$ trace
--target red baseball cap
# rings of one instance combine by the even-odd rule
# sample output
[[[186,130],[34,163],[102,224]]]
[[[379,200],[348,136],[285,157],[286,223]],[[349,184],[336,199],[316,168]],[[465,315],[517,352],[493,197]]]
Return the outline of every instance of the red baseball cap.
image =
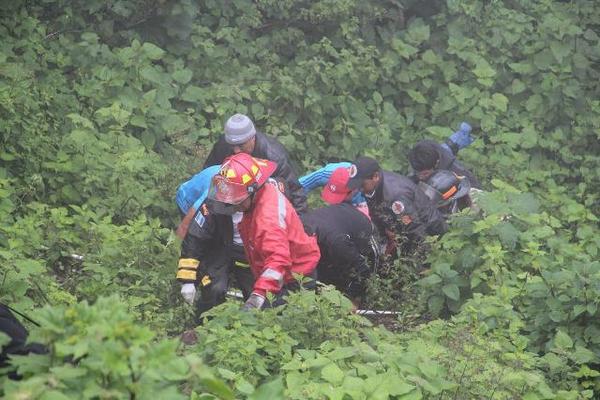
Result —
[[[348,168],[344,167],[340,167],[334,170],[327,183],[324,187],[321,193],[321,198],[326,202],[330,204],[337,204],[343,202],[352,191],[347,185],[350,178],[350,172]]]

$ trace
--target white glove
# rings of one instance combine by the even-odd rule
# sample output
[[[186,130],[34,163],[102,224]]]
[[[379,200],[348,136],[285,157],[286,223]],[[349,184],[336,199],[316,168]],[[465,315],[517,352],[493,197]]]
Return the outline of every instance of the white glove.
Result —
[[[241,309],[244,311],[247,311],[251,309],[261,309],[266,299],[261,295],[254,293],[251,294],[251,295],[242,307]]]
[[[192,305],[194,302],[194,300],[196,292],[196,288],[194,283],[184,283],[186,284],[182,284],[181,290],[181,294],[184,299],[188,304]]]

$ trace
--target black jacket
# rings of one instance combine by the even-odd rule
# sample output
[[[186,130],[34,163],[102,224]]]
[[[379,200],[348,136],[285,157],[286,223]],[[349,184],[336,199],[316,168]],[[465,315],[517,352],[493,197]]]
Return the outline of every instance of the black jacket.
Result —
[[[419,240],[428,235],[440,235],[446,232],[448,228],[443,216],[430,200],[417,186],[412,180],[407,177],[392,172],[380,170],[380,181],[372,198],[367,197],[367,202],[372,220],[382,235],[388,230],[396,234],[403,234],[412,240]]]
[[[243,247],[233,243],[233,225],[231,216],[209,213],[206,206],[203,205],[197,212],[190,226],[181,246],[181,258],[192,258],[200,261],[200,267],[218,251],[225,251],[232,256],[234,261],[238,261],[247,262]]]
[[[373,246],[374,242],[373,236],[374,230],[370,220],[353,206],[347,203],[342,203],[325,207],[310,211],[304,216],[303,221],[308,234],[316,234],[321,254],[320,264],[338,266],[342,269],[352,271],[357,275],[364,278],[371,273],[367,260],[376,257]]]
[[[286,191],[286,195],[298,213],[303,214],[308,210],[306,195],[302,187],[298,181],[298,176],[286,150],[278,140],[261,132],[257,132],[255,148],[252,154],[253,157],[266,159],[277,163],[277,168],[273,175],[273,178],[281,178],[285,181]],[[223,134],[219,139],[212,149],[204,165],[204,168],[214,165],[221,164],[225,158],[233,154],[231,145],[226,142]]]

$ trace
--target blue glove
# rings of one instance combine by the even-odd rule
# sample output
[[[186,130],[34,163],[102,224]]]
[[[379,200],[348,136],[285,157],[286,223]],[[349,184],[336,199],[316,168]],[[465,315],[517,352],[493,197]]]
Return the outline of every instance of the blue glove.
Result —
[[[456,145],[459,150],[469,146],[475,139],[470,135],[472,128],[467,122],[462,122],[459,127],[459,130],[455,132],[449,137],[449,141]]]

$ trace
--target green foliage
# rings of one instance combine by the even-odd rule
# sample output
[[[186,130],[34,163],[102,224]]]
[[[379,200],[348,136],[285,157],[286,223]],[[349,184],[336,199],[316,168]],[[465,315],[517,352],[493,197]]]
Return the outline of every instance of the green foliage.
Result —
[[[591,393],[579,392],[575,390],[560,390],[553,392],[545,378],[540,366],[544,362],[535,354],[526,350],[527,339],[520,334],[519,329],[522,323],[514,314],[510,314],[503,299],[489,298],[476,296],[474,300],[468,302],[463,313],[449,322],[433,321],[417,332],[408,334],[415,340],[425,345],[429,354],[449,370],[449,378],[459,383],[454,392],[454,398],[485,398],[504,399],[525,398],[542,399],[546,398],[567,399],[590,398]],[[504,326],[491,330],[488,325],[490,316],[488,308],[502,308],[507,319],[502,321]]]
[[[30,310],[36,304],[70,304],[79,299],[93,300],[100,296],[120,293],[130,307],[142,320],[166,327],[174,317],[173,312],[164,309],[173,303],[171,289],[174,284],[172,276],[177,257],[177,247],[169,230],[161,227],[158,220],[148,220],[143,214],[126,225],[117,226],[111,223],[109,217],[101,218],[86,207],[53,208],[37,203],[31,203],[29,214],[9,226],[0,226],[0,231],[6,239],[6,250],[0,251],[4,267],[0,274],[2,281],[1,301],[10,303],[22,311]]]
[[[424,266],[427,255],[431,248],[429,243],[421,243],[407,254],[403,254],[393,260],[388,258],[381,260],[377,272],[371,275],[367,282],[367,289],[365,298],[361,302],[360,308],[374,310],[395,310],[398,314],[394,324],[404,330],[422,323],[428,320],[427,308],[420,297],[420,287],[418,283],[423,273],[427,271]],[[397,237],[398,243],[402,243],[403,238]]]
[[[338,344],[324,342],[317,351],[298,350],[297,354],[292,361],[282,367],[286,372],[286,380],[290,398],[297,399],[307,398],[314,399],[326,397],[342,399],[346,396],[357,399],[365,399],[371,396],[378,398],[427,398],[434,395],[440,395],[456,386],[445,378],[446,371],[425,355],[424,349],[409,345],[405,347],[373,339],[371,344],[362,343],[340,348]]]
[[[600,266],[596,260],[598,251],[596,217],[575,203],[564,200],[554,208],[549,201],[546,205],[553,213],[543,211],[532,196],[518,191],[506,184],[495,182],[501,189],[482,195],[479,201],[482,214],[466,213],[453,219],[453,229],[441,239],[440,246],[430,255],[431,268],[429,275],[420,281],[430,311],[436,315],[444,311],[477,310],[479,320],[484,320],[488,330],[502,330],[514,324],[528,337],[527,349],[547,354],[542,358],[556,380],[577,377],[583,389],[597,388],[598,382],[589,366],[597,363],[600,352],[594,332],[599,329],[595,321],[600,294],[593,282],[599,278]],[[580,224],[574,232],[569,221],[576,219]],[[481,295],[493,296],[480,304]],[[464,302],[474,295],[477,302]]]
[[[331,291],[316,299],[300,296],[280,311],[240,315],[231,304],[217,309],[200,336],[212,346],[197,349],[243,397],[345,398],[438,396],[498,398],[573,398],[566,392],[549,392],[538,372],[544,370],[549,384],[590,397],[598,394],[598,272],[598,167],[600,149],[599,8],[594,1],[491,1],[292,1],[93,0],[84,2],[46,0],[42,2],[11,1],[0,4],[0,263],[0,299],[27,313],[41,305],[59,306],[50,322],[62,321],[62,306],[87,307],[76,302],[116,293],[137,321],[151,325],[161,336],[179,331],[188,315],[173,289],[177,244],[169,230],[179,219],[172,199],[177,184],[200,169],[209,144],[221,133],[223,121],[234,112],[247,112],[261,129],[278,137],[306,170],[333,157],[352,158],[358,154],[375,155],[385,167],[406,173],[406,150],[423,137],[443,140],[464,119],[476,126],[476,143],[459,154],[492,191],[479,200],[483,215],[465,213],[452,219],[452,230],[432,246],[426,266],[419,259],[401,260],[372,282],[369,301],[375,306],[403,308],[400,324],[420,319],[423,306],[434,316],[458,313],[456,323],[432,323],[405,340],[372,331],[362,319],[346,316],[348,304]],[[31,387],[31,396],[64,397],[84,384],[109,386],[93,368],[74,366],[66,353],[62,359],[45,359],[37,367],[22,360],[26,381],[8,385],[12,397]],[[193,374],[180,365],[200,365],[185,358],[163,386],[150,373],[147,387],[174,391]],[[119,366],[110,379],[119,384],[107,397],[142,393]],[[168,365],[174,344],[160,341],[164,353],[154,354],[139,331],[137,350]],[[80,340],[66,338],[57,326],[50,340],[72,346]],[[338,358],[337,349],[358,349],[355,354]],[[392,376],[400,383],[392,388],[384,382]],[[111,315],[89,310],[90,314],[110,320]],[[124,338],[113,331],[112,338],[122,345]],[[162,366],[149,361],[148,367],[163,371]],[[539,360],[527,351],[544,354]]]
[[[49,163],[58,149],[68,156],[87,146],[145,146],[149,158],[131,150],[136,160],[124,176],[101,181],[100,191],[110,190],[110,198],[120,202],[131,197],[133,190],[119,198],[113,195],[143,178],[149,180],[143,187],[169,185],[168,172],[152,162],[153,150],[163,154],[170,144],[196,155],[196,142],[205,144],[219,133],[224,119],[235,111],[249,112],[261,127],[278,136],[305,165],[323,162],[331,153],[350,158],[363,151],[381,157],[387,167],[404,170],[406,148],[425,136],[466,119],[482,127],[481,139],[463,156],[487,176],[513,177],[522,186],[546,186],[555,182],[572,187],[577,199],[591,206],[598,198],[595,192],[600,108],[594,99],[597,92],[598,35],[593,32],[598,13],[592,2],[519,1],[517,6],[496,2],[484,5],[474,0],[448,2],[446,7],[430,18],[409,18],[426,8],[439,8],[435,1],[406,8],[375,0],[370,2],[346,1],[229,3],[176,1],[92,2],[76,6],[57,0],[33,8],[18,2],[11,8],[21,16],[3,28],[10,39],[3,44],[3,75],[8,79],[2,111],[10,118],[2,137],[11,140],[3,158],[6,162],[27,154],[41,156]],[[68,174],[57,183],[35,164],[36,157],[25,157],[32,161],[24,170],[39,170],[38,185],[72,191],[80,180]],[[117,149],[115,159],[79,160],[72,167],[59,160],[59,172],[85,167],[94,176],[105,174],[103,164],[115,164],[122,158]],[[156,205],[157,195],[134,196],[132,207]],[[38,17],[56,30],[44,31]],[[47,132],[41,142],[34,132]],[[21,120],[28,113],[38,115],[33,119]],[[18,83],[16,93],[7,91]],[[125,142],[116,144],[115,134]],[[516,172],[513,165],[525,166]],[[82,119],[69,121],[69,115]],[[60,86],[60,97],[53,92]]]
[[[324,289],[319,297],[304,294],[292,294],[289,298],[289,303],[282,307],[258,313],[241,313],[235,312],[239,305],[227,303],[210,311],[207,315],[216,317],[204,323],[200,331],[200,340],[197,349],[211,365],[217,365],[236,374],[247,382],[255,384],[261,379],[278,374],[280,366],[291,359],[293,347],[299,346],[306,349],[316,349],[323,341],[332,340],[348,345],[358,334],[356,329],[368,322],[356,317],[348,317],[351,306],[351,302],[335,290]]]
[[[213,375],[210,369],[195,355],[180,356],[176,354],[178,343],[172,340],[155,340],[155,334],[148,328],[137,323],[118,297],[100,298],[92,307],[86,301],[70,307],[45,308],[35,315],[42,327],[33,332],[31,339],[47,344],[49,351],[46,355],[12,356],[12,365],[23,378],[19,381],[11,381],[3,377],[0,391],[5,399],[56,399],[79,398],[85,399],[106,398],[120,399],[133,398],[154,398],[185,399],[190,397],[181,391],[184,383],[187,390],[206,396],[212,392],[211,398],[233,399],[233,393],[227,385]]]
[[[486,397],[496,399],[535,398],[578,399],[574,391],[553,392],[538,368],[539,357],[523,350],[527,341],[515,329],[490,333],[477,327],[478,320],[466,317],[450,322],[436,321],[415,331],[399,335],[374,327],[364,319],[350,313],[350,304],[339,292],[330,289],[317,296],[309,292],[296,293],[288,298],[288,304],[278,309],[247,313],[239,312],[239,305],[228,303],[220,306],[211,313],[213,318],[197,329],[199,341],[195,349],[208,364],[217,366],[218,375],[235,387],[239,397],[263,398],[266,389],[280,398],[302,399],[341,398],[363,399],[372,398],[407,399],[424,399],[451,396],[458,398],[473,398]],[[327,313],[327,320],[319,318],[322,313]]]

